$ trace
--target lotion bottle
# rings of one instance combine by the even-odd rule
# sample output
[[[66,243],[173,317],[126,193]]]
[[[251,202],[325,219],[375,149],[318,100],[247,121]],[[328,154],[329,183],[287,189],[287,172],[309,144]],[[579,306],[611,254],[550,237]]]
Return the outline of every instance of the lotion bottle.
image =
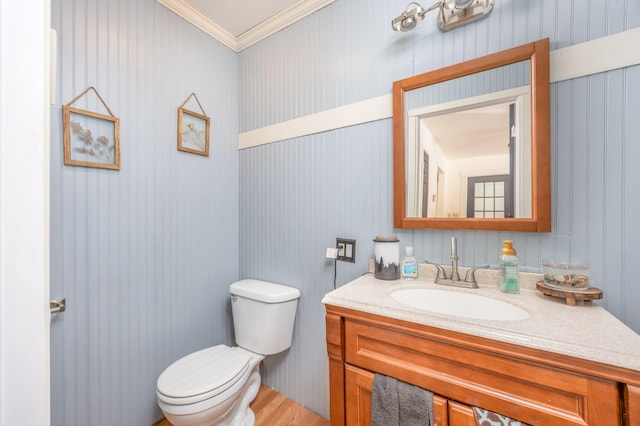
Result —
[[[519,285],[519,265],[515,250],[513,247],[513,240],[504,240],[499,262],[501,277],[500,290],[506,293],[519,293],[520,286]]]
[[[416,260],[413,256],[413,247],[407,246],[405,249],[405,255],[402,259],[401,264],[401,275],[402,279],[414,280],[418,278],[418,264]]]

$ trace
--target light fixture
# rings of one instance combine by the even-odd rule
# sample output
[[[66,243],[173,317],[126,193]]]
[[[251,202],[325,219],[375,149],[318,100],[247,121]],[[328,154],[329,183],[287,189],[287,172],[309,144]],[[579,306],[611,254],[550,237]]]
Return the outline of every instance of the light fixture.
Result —
[[[422,21],[427,13],[439,8],[438,25],[442,31],[447,31],[456,27],[470,23],[486,16],[492,11],[495,0],[441,0],[426,9],[416,2],[411,2],[402,14],[392,20],[392,27],[394,31],[400,31],[404,32],[413,30],[418,23]]]
[[[459,9],[464,9],[471,5],[474,1],[475,0],[455,0],[454,5],[455,8],[461,10]]]
[[[392,21],[392,30],[405,32],[413,30],[417,24],[423,20],[425,15],[430,11],[441,6],[442,1],[437,3],[425,10],[421,5],[415,2],[413,2],[408,5],[403,13]]]

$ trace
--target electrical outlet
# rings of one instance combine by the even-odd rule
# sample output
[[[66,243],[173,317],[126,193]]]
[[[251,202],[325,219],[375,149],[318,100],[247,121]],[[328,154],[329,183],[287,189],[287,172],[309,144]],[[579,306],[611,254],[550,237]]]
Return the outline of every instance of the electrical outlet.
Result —
[[[340,238],[336,238],[336,245],[338,252],[337,256],[337,260],[346,262],[355,263],[355,258],[356,240],[350,239]]]

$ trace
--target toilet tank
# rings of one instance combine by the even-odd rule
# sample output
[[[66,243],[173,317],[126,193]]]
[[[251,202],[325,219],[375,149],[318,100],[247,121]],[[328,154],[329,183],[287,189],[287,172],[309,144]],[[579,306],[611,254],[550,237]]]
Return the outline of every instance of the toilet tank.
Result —
[[[301,292],[295,288],[278,284],[252,279],[246,279],[233,283],[230,287],[231,302],[236,342],[237,345],[252,352],[264,355],[274,354],[286,350],[291,344],[298,300]]]

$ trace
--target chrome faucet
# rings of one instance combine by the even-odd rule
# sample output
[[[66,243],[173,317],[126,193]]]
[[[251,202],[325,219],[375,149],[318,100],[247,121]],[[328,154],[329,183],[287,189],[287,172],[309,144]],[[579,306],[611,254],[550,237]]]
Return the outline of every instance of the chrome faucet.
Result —
[[[451,238],[451,274],[449,278],[447,278],[444,266],[425,260],[425,263],[433,265],[436,267],[437,271],[435,282],[437,284],[469,288],[478,288],[477,282],[475,278],[475,270],[483,268],[488,268],[488,265],[470,268],[466,273],[464,280],[461,280],[458,269],[457,240],[455,236]]]
[[[451,275],[451,281],[460,281],[460,277],[458,271],[458,267],[457,244],[457,239],[454,235],[451,239],[451,258],[450,256],[452,266]]]

